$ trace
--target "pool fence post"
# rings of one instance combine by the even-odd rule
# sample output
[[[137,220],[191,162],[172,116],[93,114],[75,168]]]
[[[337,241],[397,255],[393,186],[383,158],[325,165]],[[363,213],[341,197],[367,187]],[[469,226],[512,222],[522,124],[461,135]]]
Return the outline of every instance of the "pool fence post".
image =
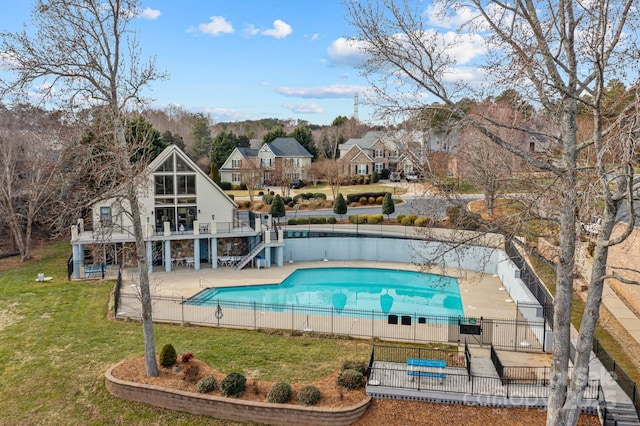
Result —
[[[372,310],[371,313],[371,338],[375,337],[374,336],[374,310]]]
[[[256,303],[255,301],[251,304],[253,305],[253,309],[254,325],[254,329],[257,329],[257,320],[256,307]]]
[[[181,296],[181,325],[184,325],[184,296]]]
[[[335,333],[334,332],[334,308],[332,305],[331,310],[331,334]]]
[[[291,328],[292,334],[294,331],[294,306],[292,303],[291,308],[291,314],[292,312],[291,319]]]

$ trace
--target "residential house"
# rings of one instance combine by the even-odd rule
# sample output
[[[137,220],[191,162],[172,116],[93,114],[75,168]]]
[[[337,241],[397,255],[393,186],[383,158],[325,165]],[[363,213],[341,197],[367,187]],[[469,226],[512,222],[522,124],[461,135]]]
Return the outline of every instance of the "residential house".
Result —
[[[339,146],[340,158],[344,165],[344,173],[348,175],[367,175],[375,171],[379,173],[386,169],[392,172],[399,172],[405,175],[416,174],[421,175],[426,161],[427,153],[435,151],[442,151],[451,152],[455,150],[457,138],[430,131],[426,132],[398,130],[388,132],[374,131],[367,132],[362,138],[352,138]]]
[[[289,182],[293,180],[307,178],[307,168],[311,163],[313,157],[295,138],[282,137],[258,147],[244,148],[235,148],[220,169],[221,181],[239,185],[244,181],[243,173],[254,173],[256,168],[261,169],[263,174],[261,184],[266,185],[276,185],[282,181]]]
[[[283,245],[282,234],[268,229],[270,218],[238,211],[236,203],[217,185],[183,152],[173,144],[150,163],[140,185],[138,195],[145,240],[149,260],[149,273],[155,268],[169,272],[179,265],[199,270],[201,265],[207,263],[214,269],[222,263],[231,263],[240,268],[249,263],[258,255],[270,266],[272,257],[281,266]],[[90,206],[91,216],[80,220],[71,229],[71,242],[73,250],[74,278],[82,278],[90,269],[86,264],[91,263],[95,265],[114,264],[127,267],[136,265],[133,229],[127,202],[116,197],[97,201]]]

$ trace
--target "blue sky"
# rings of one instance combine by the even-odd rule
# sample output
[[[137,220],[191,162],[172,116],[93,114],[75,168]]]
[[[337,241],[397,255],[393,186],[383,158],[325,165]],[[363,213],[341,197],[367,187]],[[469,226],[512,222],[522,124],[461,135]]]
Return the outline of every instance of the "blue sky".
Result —
[[[174,103],[190,111],[208,113],[215,122],[263,118],[300,119],[316,124],[330,124],[337,115],[352,116],[354,111],[354,93],[364,93],[368,85],[354,66],[358,54],[340,38],[354,33],[344,17],[341,0],[187,0],[151,0],[141,2],[143,13],[135,22],[140,38],[143,55],[157,55],[158,69],[169,73],[168,80],[154,83],[149,97],[155,98],[152,107],[161,108]],[[17,31],[30,19],[31,1],[1,0],[0,30]],[[369,108],[359,105],[359,118],[363,121],[370,121]]]

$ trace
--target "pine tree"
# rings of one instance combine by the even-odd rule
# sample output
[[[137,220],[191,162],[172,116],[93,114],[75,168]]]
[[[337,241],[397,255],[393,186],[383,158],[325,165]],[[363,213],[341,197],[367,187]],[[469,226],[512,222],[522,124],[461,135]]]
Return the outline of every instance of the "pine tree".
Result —
[[[284,217],[286,213],[285,211],[285,207],[284,202],[282,198],[279,194],[276,194],[272,202],[271,207],[270,214],[271,212],[272,217],[277,218]]]
[[[342,215],[347,213],[347,204],[342,194],[340,192],[335,199],[334,202],[333,206],[333,210],[334,214],[339,214],[342,220]]]
[[[389,215],[395,212],[395,206],[392,198],[390,193],[387,193],[384,198],[382,204],[382,214],[386,214],[387,215],[387,219],[389,219]]]

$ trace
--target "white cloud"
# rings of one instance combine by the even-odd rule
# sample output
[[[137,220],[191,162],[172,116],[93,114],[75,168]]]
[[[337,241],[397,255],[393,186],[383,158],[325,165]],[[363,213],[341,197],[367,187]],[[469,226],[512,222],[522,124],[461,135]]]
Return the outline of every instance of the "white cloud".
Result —
[[[203,33],[215,36],[222,33],[233,33],[234,30],[232,24],[225,19],[224,17],[220,16],[212,16],[209,23],[203,24],[198,25],[198,30]]]
[[[319,34],[317,33],[316,33],[309,35],[305,34],[304,37],[309,39],[309,41],[314,41],[318,39],[319,38]]]
[[[327,54],[332,64],[339,66],[347,66],[356,67],[363,63],[365,56],[360,46],[359,42],[341,37],[332,42],[332,43],[327,49]]]
[[[265,30],[261,32],[262,35],[269,36],[279,39],[286,37],[292,33],[292,27],[284,21],[278,19],[273,22],[273,28],[271,29]]]
[[[146,19],[153,20],[157,19],[161,14],[160,10],[156,9],[152,9],[149,7],[147,7],[143,10],[142,10],[139,16],[142,18]]]
[[[336,84],[336,85],[313,87],[293,87],[283,86],[278,88],[277,92],[285,96],[308,98],[350,98],[356,93],[361,93],[365,91],[365,87],[354,85],[340,85]]]
[[[252,24],[246,24],[244,30],[243,29],[243,34],[247,37],[255,36],[256,35],[260,33],[260,30],[257,28]]]
[[[432,4],[426,9],[425,14],[428,18],[428,25],[443,28],[456,29],[478,18],[479,14],[467,6],[456,7],[454,11],[441,4],[434,5]]]
[[[294,113],[301,114],[324,114],[324,109],[313,102],[308,102],[306,103],[284,104],[283,107],[290,110]]]

